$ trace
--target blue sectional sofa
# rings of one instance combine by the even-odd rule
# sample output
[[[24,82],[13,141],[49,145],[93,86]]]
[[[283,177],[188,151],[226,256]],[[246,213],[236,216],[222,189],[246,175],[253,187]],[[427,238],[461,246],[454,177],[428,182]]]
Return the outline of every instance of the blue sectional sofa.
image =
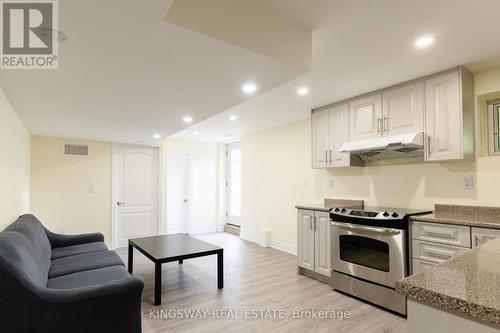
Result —
[[[32,333],[41,332],[55,333],[62,332],[127,332],[136,333],[141,332],[141,301],[144,284],[140,277],[131,276],[126,269],[124,263],[116,253],[107,249],[102,234],[64,235],[55,234],[47,230],[34,215],[24,215],[0,233],[0,332]]]

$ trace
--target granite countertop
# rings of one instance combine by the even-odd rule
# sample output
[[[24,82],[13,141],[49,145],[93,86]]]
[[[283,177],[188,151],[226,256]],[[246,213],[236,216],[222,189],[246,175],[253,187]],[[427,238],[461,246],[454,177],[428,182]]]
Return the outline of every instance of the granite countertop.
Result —
[[[348,207],[361,208],[365,205],[363,200],[356,200],[334,199],[324,199],[324,202],[321,204],[306,204],[296,205],[295,208],[299,209],[319,211],[323,211],[327,212],[331,209],[337,207]]]
[[[469,316],[478,320],[485,321],[490,324],[500,327],[500,238],[499,238],[445,262],[427,271],[408,277],[397,283],[396,288],[398,292],[408,297],[427,304]]]
[[[434,214],[414,216],[410,218],[414,221],[461,225],[465,225],[475,227],[480,227],[496,229],[500,229],[500,208],[496,207],[468,206],[435,204]]]

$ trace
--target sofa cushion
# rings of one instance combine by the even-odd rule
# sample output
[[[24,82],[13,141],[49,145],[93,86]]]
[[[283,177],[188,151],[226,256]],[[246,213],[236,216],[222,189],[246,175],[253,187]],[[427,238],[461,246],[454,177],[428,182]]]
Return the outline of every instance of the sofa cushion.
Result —
[[[124,266],[124,264],[120,257],[113,251],[100,251],[96,252],[91,252],[52,260],[50,269],[48,273],[48,277],[51,278],[83,271],[96,269],[111,266]]]
[[[108,250],[107,246],[102,242],[92,242],[94,243],[89,243],[69,246],[56,248],[52,248],[52,260],[64,257],[66,257],[86,253],[99,251]]]
[[[71,289],[84,287],[97,285],[111,281],[117,280],[130,277],[130,275],[127,271],[124,266],[111,266],[102,268],[84,271],[70,274],[49,279],[47,286],[48,288],[57,289]]]
[[[17,220],[0,233],[0,257],[16,270],[16,274],[21,274],[29,281],[41,286],[45,287],[47,282],[48,273],[51,263],[51,247],[46,235],[43,225],[32,215],[23,215]]]

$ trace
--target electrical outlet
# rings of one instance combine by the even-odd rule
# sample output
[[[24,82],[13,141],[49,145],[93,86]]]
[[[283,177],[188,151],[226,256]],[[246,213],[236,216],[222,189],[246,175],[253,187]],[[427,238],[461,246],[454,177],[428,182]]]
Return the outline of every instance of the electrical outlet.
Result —
[[[89,185],[88,192],[92,194],[95,193],[95,189],[94,185]]]
[[[473,176],[465,176],[463,180],[463,189],[473,189],[474,187],[474,185]]]
[[[309,181],[305,180],[303,182],[303,187],[304,189],[308,188],[308,182]]]

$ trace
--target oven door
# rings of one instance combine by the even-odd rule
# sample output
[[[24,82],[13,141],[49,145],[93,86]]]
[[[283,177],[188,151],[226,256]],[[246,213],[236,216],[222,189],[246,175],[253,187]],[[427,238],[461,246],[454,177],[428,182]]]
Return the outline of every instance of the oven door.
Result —
[[[332,269],[336,271],[393,288],[395,287],[395,283],[406,276],[406,231],[402,230],[367,226],[331,221],[331,228]]]

